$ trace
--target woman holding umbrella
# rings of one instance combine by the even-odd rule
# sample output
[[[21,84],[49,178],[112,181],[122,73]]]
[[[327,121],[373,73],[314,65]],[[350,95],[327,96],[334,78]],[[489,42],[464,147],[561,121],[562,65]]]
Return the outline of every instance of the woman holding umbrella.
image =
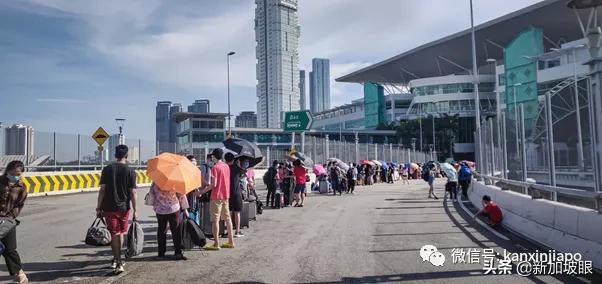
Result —
[[[189,217],[188,210],[188,202],[186,196],[172,191],[167,191],[161,190],[154,182],[149,190],[153,197],[153,209],[156,214],[158,225],[157,233],[158,249],[158,259],[165,259],[166,245],[166,240],[167,224],[169,224],[169,229],[171,232],[175,253],[174,260],[184,260],[188,259],[182,254],[182,241],[181,230],[179,230],[179,212],[182,211],[187,219]]]
[[[186,260],[182,253],[181,240],[181,232],[179,229],[180,212],[183,212],[187,219],[189,216],[187,210],[189,206],[187,201],[186,194],[200,187],[202,183],[200,171],[186,157],[169,153],[164,153],[156,157],[150,159],[148,163],[147,174],[153,181],[149,193],[158,223],[157,237],[158,243],[158,259],[164,259],[166,250],[166,235],[167,223],[172,234],[172,238],[174,243],[175,255],[175,260]]]

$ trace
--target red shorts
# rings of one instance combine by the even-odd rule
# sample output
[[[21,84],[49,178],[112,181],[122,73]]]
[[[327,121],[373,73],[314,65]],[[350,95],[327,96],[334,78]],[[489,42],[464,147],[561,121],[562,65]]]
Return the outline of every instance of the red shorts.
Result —
[[[112,235],[127,234],[128,229],[129,209],[128,211],[124,211],[104,212],[104,217],[107,224],[107,228]]]

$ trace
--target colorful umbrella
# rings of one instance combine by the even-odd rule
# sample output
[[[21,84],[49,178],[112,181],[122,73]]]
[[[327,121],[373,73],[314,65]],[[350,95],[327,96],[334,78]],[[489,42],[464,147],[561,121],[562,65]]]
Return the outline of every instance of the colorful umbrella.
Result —
[[[186,157],[170,153],[163,153],[148,160],[147,174],[158,187],[162,191],[174,192],[182,194],[186,194],[201,186],[202,182],[201,173],[198,168],[191,163]]]
[[[453,166],[449,163],[442,163],[441,166],[441,168],[445,173],[447,177],[453,180],[457,180],[457,172]]]
[[[322,165],[316,164],[315,164],[312,169],[315,175],[319,175],[326,174],[326,170]]]

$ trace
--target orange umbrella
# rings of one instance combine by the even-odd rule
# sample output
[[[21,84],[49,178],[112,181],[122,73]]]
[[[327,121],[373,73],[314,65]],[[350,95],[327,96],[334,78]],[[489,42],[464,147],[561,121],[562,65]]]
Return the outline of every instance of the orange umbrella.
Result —
[[[147,174],[159,188],[160,190],[174,192],[182,194],[186,194],[195,189],[200,187],[202,183],[201,174],[198,168],[195,167],[186,157],[170,153],[163,153],[158,156],[149,159],[147,169]]]

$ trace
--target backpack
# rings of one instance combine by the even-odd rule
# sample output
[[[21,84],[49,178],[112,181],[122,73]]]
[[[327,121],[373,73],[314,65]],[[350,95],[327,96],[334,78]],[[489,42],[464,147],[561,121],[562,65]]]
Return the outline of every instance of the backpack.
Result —
[[[263,181],[266,186],[268,186],[272,181],[273,183],[274,178],[275,174],[274,176],[275,169],[272,167],[270,167],[267,172],[263,175]]]
[[[182,248],[189,250],[196,246],[203,247],[206,245],[206,239],[204,233],[200,227],[194,220],[185,217],[180,227],[182,235]]]
[[[469,167],[465,166],[463,166],[460,168],[459,175],[459,179],[465,180],[469,180],[471,178],[472,174],[472,173]]]
[[[421,173],[421,177],[424,181],[428,182],[430,174],[430,165],[428,164],[424,164],[426,165],[423,165]]]
[[[96,246],[105,246],[111,244],[111,235],[106,226],[104,219],[98,216],[93,222],[91,226],[88,228],[85,240],[85,244]],[[100,224],[102,221],[102,227]]]
[[[134,220],[131,224],[125,239],[126,247],[125,254],[126,258],[130,258],[138,255],[142,253],[144,245],[144,232],[141,226],[138,222]]]
[[[262,214],[263,212],[263,203],[261,201],[257,200],[256,203],[257,204],[256,209],[256,214]]]

